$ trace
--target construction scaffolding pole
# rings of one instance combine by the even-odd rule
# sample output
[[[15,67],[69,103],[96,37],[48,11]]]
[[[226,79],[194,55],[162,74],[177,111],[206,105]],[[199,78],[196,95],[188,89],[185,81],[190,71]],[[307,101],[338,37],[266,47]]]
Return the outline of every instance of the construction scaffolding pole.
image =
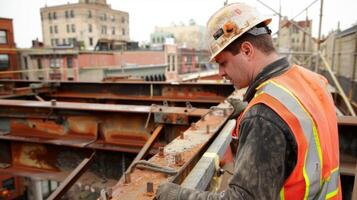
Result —
[[[317,52],[320,52],[321,35],[322,20],[323,12],[323,0],[320,0],[320,9],[319,26],[318,32],[317,47]],[[319,55],[317,55],[316,65],[315,68],[315,72],[318,72],[320,61]]]
[[[326,60],[321,54],[321,52],[318,52],[318,57],[320,57],[323,62],[325,66],[325,67],[330,75],[335,85],[338,90],[338,91],[346,105],[349,111],[352,116],[356,116],[356,115],[350,103],[350,102],[345,94],[345,93],[342,88],[337,79],[332,71],[330,66]]]

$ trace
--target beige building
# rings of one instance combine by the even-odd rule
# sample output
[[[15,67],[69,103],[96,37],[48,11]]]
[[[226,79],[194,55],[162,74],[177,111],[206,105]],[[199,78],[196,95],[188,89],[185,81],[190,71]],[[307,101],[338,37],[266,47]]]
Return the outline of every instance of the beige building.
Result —
[[[155,31],[151,35],[151,44],[155,46],[156,45],[164,44],[167,43],[166,39],[170,38],[174,38],[174,42],[176,43],[178,47],[187,48],[192,48],[198,50],[202,50],[207,49],[207,46],[205,40],[205,27],[203,26],[197,25],[192,19],[189,24],[190,25],[183,25],[185,24],[162,27],[155,27]]]
[[[301,27],[305,31],[300,30],[294,25],[286,18],[283,18],[285,19],[281,20],[279,35],[277,39],[275,41],[275,45],[277,48],[279,52],[288,52],[292,51],[297,52],[303,52],[307,51],[309,52],[313,51],[313,42],[308,34],[304,33],[304,31],[311,35],[312,27],[312,20],[297,21],[293,21],[293,22]]]
[[[129,14],[126,12],[112,9],[111,6],[106,3],[106,0],[79,0],[78,3],[47,7],[40,8],[42,24],[43,40],[45,46],[53,46],[70,45],[78,42],[78,44],[86,49],[93,50],[100,39],[104,40],[125,41],[129,41]]]

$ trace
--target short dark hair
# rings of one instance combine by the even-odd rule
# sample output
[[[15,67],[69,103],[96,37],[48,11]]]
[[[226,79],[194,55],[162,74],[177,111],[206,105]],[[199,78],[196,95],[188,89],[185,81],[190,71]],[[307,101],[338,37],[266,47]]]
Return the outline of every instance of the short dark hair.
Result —
[[[268,55],[271,53],[276,51],[273,44],[272,38],[270,34],[264,34],[256,36],[246,32],[247,33],[245,33],[236,39],[224,49],[224,51],[228,51],[232,53],[233,55],[237,55],[240,51],[241,44],[246,41],[250,42],[252,45],[261,51],[265,54]]]

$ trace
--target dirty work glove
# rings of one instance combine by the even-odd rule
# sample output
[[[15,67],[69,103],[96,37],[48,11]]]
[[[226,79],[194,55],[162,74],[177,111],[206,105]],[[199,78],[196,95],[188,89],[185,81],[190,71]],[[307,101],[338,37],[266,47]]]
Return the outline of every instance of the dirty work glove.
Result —
[[[228,97],[227,102],[231,104],[234,109],[234,111],[230,117],[230,119],[237,119],[238,117],[244,110],[247,107],[248,103],[246,102],[244,102],[239,99],[233,98],[229,98]]]
[[[181,188],[179,185],[172,183],[166,183],[159,185],[159,186],[156,192],[156,199],[159,200],[175,200],[180,198],[178,198]]]

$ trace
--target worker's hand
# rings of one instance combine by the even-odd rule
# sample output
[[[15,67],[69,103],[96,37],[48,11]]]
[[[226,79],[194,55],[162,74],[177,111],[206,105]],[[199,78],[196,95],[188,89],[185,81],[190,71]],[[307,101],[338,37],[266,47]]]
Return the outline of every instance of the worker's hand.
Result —
[[[238,118],[239,115],[244,111],[248,104],[247,102],[244,102],[239,99],[233,98],[229,98],[228,97],[227,102],[231,104],[234,109],[234,111],[230,117],[230,119],[234,119]]]
[[[172,183],[166,183],[159,185],[159,186],[156,192],[156,199],[159,200],[174,200],[178,199],[178,196],[181,188],[179,185]]]

